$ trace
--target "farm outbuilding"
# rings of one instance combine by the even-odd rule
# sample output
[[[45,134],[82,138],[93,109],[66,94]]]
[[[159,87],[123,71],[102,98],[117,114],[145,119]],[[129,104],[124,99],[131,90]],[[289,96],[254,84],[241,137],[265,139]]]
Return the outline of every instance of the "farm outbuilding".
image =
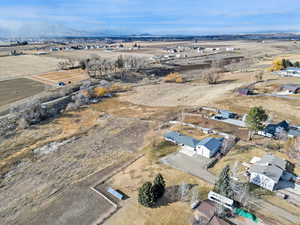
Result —
[[[248,96],[246,95],[251,95],[252,94],[252,90],[248,88],[239,88],[237,91],[238,94],[241,95]]]

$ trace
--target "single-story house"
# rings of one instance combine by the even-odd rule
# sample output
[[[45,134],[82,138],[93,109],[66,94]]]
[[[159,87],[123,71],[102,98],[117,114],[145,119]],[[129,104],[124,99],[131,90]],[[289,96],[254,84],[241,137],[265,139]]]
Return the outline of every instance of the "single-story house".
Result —
[[[184,135],[178,132],[172,131],[167,133],[164,136],[165,140],[172,142],[178,145],[182,146],[182,148],[185,152],[189,152],[189,155],[195,155],[195,154],[203,156],[207,158],[210,158],[214,156],[220,149],[222,145],[223,139],[224,138],[211,138],[211,137],[200,140],[195,139],[189,136]]]
[[[300,93],[300,84],[286,84],[281,86],[281,90],[288,91],[288,93],[292,94],[296,94]]]
[[[269,154],[268,154],[264,156],[253,165],[249,168],[250,178],[250,182],[257,185],[269,190],[272,191],[274,190],[276,186],[279,182],[282,177],[283,176],[286,169],[287,162],[284,160],[273,155]]]
[[[272,138],[276,137],[283,131],[289,132],[289,124],[285,121],[283,121],[277,124],[268,124],[263,130],[259,131],[258,130],[258,134],[264,136]]]

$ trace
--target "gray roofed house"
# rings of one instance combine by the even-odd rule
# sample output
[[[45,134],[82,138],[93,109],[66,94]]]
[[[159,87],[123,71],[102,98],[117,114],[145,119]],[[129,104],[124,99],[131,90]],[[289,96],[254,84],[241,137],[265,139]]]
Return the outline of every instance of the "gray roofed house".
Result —
[[[267,166],[259,165],[253,165],[249,170],[250,173],[254,173],[263,174],[277,183],[280,179],[284,171],[276,166],[272,165]]]
[[[178,132],[172,131],[164,135],[164,138],[167,140],[172,142],[176,144],[189,146],[189,147],[193,148],[197,148],[196,147],[200,141],[189,136],[186,136]]]
[[[218,152],[222,145],[223,138],[213,138],[209,137],[202,140],[201,141],[193,138],[189,136],[186,136],[178,132],[173,131],[166,133],[164,136],[165,140],[170,141],[174,143],[182,146],[182,152],[192,156],[196,154],[201,155],[207,158],[211,158],[213,156]]]
[[[273,155],[269,154],[265,155],[261,158],[262,159],[258,161],[257,164],[262,165],[273,165],[283,170],[285,170],[286,169],[287,161]]]
[[[287,163],[286,161],[275,156],[270,154],[268,154],[264,156],[252,166],[249,168],[250,178],[250,182],[260,186],[266,189],[273,191],[275,187],[278,183],[279,181],[282,177],[286,169]]]

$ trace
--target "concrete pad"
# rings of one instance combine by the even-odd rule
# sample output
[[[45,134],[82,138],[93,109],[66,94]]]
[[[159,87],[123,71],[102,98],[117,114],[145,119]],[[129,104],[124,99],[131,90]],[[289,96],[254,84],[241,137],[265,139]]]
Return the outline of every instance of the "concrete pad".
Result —
[[[160,160],[161,162],[174,168],[190,174],[198,177],[212,184],[215,183],[215,176],[213,175],[205,169],[207,164],[209,161],[208,159],[200,156],[195,157],[191,157],[181,152],[176,152],[165,157]]]

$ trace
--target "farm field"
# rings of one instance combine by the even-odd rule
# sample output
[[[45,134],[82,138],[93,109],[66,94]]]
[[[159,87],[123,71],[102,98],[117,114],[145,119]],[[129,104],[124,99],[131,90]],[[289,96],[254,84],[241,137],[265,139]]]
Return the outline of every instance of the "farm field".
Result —
[[[49,85],[56,85],[60,82],[64,82],[66,84],[70,83],[68,82],[75,83],[84,80],[88,79],[88,75],[82,70],[77,69],[75,70],[69,70],[63,71],[51,72],[43,74],[31,76],[30,78]]]
[[[29,79],[23,78],[19,78],[17,79],[8,80],[4,81],[0,81],[0,107],[31,96],[37,94],[41,92],[45,89],[45,85],[39,82]]]
[[[144,50],[136,50],[130,51],[116,50],[112,51],[100,49],[95,49],[97,50],[89,50],[71,51],[55,52],[51,52],[49,56],[51,56],[54,58],[72,59],[79,60],[87,58],[94,56],[97,56],[109,59],[116,59],[119,55],[128,56],[133,56],[147,59],[151,57],[156,53],[160,53],[159,49],[158,52],[156,51],[151,50],[151,51],[147,49],[143,51]]]
[[[27,77],[29,76],[56,70],[57,69],[57,65],[60,60],[56,58],[52,57],[39,56],[27,55],[19,55],[21,56],[16,56],[0,57],[0,80],[5,80],[17,78],[22,77]]]

